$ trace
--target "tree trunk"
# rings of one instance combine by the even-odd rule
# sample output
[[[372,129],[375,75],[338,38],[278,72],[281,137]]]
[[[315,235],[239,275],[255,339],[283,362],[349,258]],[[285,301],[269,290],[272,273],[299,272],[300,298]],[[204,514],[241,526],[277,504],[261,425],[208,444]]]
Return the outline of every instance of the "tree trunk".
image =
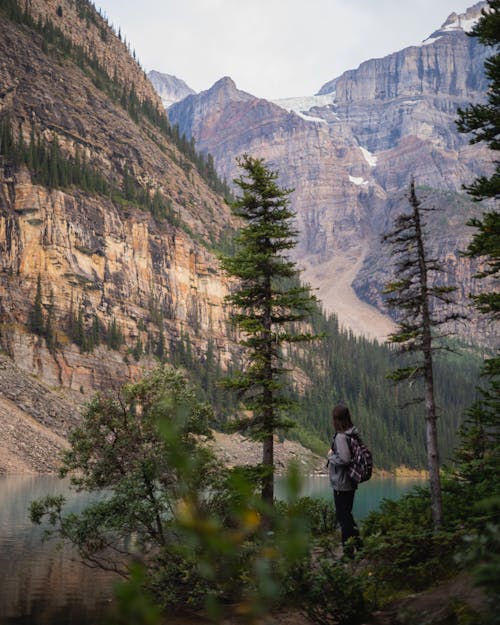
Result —
[[[437,443],[437,436],[436,419],[426,418],[426,440],[431,498],[431,506],[432,518],[435,529],[439,529],[442,523],[442,506],[441,489],[439,467],[439,457]]]
[[[274,497],[274,438],[272,433],[266,437],[263,442],[263,468],[266,473],[263,479],[262,486],[262,500],[267,504],[271,506],[273,505]]]
[[[435,529],[439,529],[442,522],[442,505],[439,455],[437,439],[437,421],[433,385],[433,368],[432,355],[429,347],[424,354],[424,397],[425,401],[426,439],[427,460],[429,473],[432,518]],[[429,331],[429,342],[430,340],[430,329]]]
[[[426,433],[426,445],[429,475],[431,500],[431,507],[432,517],[435,529],[438,529],[442,522],[442,504],[439,468],[439,456],[437,440],[436,413],[434,394],[434,385],[432,351],[431,316],[429,306],[429,297],[427,267],[419,209],[419,203],[415,195],[414,182],[411,182],[411,197],[414,214],[419,266],[422,321],[422,346],[424,370],[424,390]]]
[[[265,361],[264,368],[263,411],[264,425],[266,436],[263,441],[263,466],[264,474],[262,484],[262,500],[272,507],[274,500],[274,411],[272,385],[274,380],[274,376],[272,367],[273,361],[272,313],[272,298],[271,275],[270,271],[266,277],[264,288],[265,298],[263,321],[264,330],[263,334],[265,349],[264,355]]]

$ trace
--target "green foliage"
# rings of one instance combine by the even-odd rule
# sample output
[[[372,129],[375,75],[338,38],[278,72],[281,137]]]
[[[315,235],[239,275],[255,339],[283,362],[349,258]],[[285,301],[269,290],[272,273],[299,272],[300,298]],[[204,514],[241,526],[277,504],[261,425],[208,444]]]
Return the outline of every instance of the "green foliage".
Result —
[[[2,0],[0,7],[8,18],[18,23],[24,24],[38,33],[42,38],[42,48],[45,53],[55,56],[70,57],[91,80],[95,86],[124,108],[135,122],[146,121],[153,125],[155,131],[175,144],[187,160],[181,163],[190,168],[194,166],[207,183],[215,192],[231,197],[231,193],[226,183],[220,180],[215,170],[212,156],[197,153],[192,138],[189,142],[184,136],[179,136],[178,129],[171,128],[165,111],[149,98],[139,99],[134,84],[123,83],[116,73],[112,77],[98,59],[95,52],[88,51],[85,47],[73,43],[47,16],[45,21],[34,21],[27,3],[15,0]],[[89,27],[91,23],[98,29],[102,40],[107,41],[109,28],[102,16],[98,16],[94,6],[90,3],[83,0],[78,0],[77,6],[79,18]],[[58,8],[57,15],[61,17]],[[162,213],[166,206],[162,206]]]
[[[469,105],[466,109],[459,109],[457,122],[458,132],[471,133],[470,143],[485,142],[490,150],[500,150],[500,122],[498,112],[500,101],[500,4],[499,0],[488,0],[488,6],[481,10],[482,17],[472,29],[470,35],[479,39],[484,45],[491,46],[492,54],[485,62],[485,74],[489,81],[486,104]],[[500,196],[500,161],[497,157],[494,171],[491,176],[480,176],[470,185],[464,187],[475,200],[493,199],[493,208],[483,213],[481,217],[474,217],[467,224],[477,229],[465,254],[471,258],[481,258],[486,268],[478,274],[479,279],[488,276],[497,276],[500,269],[500,216],[495,203]],[[498,317],[500,310],[500,293],[492,291],[473,297],[480,311]]]
[[[363,591],[363,583],[361,578],[351,572],[348,568],[338,561],[325,558],[320,561],[317,566],[312,569],[308,569],[304,582],[303,595],[303,608],[309,618],[319,625],[355,625],[365,622],[367,611]]]
[[[32,518],[37,523],[47,516],[59,535],[75,545],[83,558],[105,568],[124,571],[128,558],[139,550],[144,558],[150,557],[171,540],[167,530],[171,522],[172,511],[183,489],[187,488],[185,475],[178,475],[182,468],[175,464],[179,444],[190,457],[189,487],[204,489],[221,473],[210,454],[198,446],[195,436],[208,435],[207,424],[211,414],[208,406],[200,403],[182,375],[170,367],[159,367],[151,372],[140,382],[126,386],[119,397],[97,395],[87,407],[82,426],[72,432],[69,439],[71,447],[64,455],[60,476],[71,474],[71,482],[77,490],[93,491],[106,490],[102,497],[79,514],[63,515],[62,502],[47,499],[32,506]],[[175,433],[175,440],[166,440],[160,435],[158,421],[163,419]],[[134,536],[133,542],[128,538],[132,532]]]
[[[37,280],[37,284],[35,297],[31,311],[29,312],[28,321],[28,328],[34,333],[40,335],[44,335],[45,329],[44,319],[42,305],[42,297],[41,278],[39,273]]]
[[[53,354],[58,346],[58,339],[54,315],[55,302],[54,301],[54,294],[51,289],[48,300],[44,305],[43,300],[43,292],[41,284],[41,277],[39,273],[37,280],[35,296],[31,309],[28,314],[27,325],[28,329],[35,334],[45,338],[47,348]]]
[[[427,588],[437,581],[447,577],[455,571],[454,556],[459,538],[463,530],[455,528],[448,515],[454,512],[445,505],[447,525],[438,532],[434,531],[430,510],[430,495],[428,489],[416,488],[398,501],[385,500],[380,507],[380,511],[371,513],[364,522],[364,555],[369,560],[370,573],[367,592],[378,602],[387,600],[394,596],[396,591],[417,591]]]
[[[451,295],[455,290],[454,286],[432,284],[431,275],[436,275],[443,271],[438,260],[429,257],[426,248],[426,225],[423,219],[424,211],[435,210],[422,207],[421,201],[417,198],[414,181],[412,180],[408,197],[411,210],[396,217],[392,231],[383,236],[383,242],[391,246],[391,254],[394,259],[394,273],[398,278],[387,284],[384,291],[387,296],[385,300],[386,305],[397,310],[399,314],[398,330],[389,337],[389,341],[401,346],[403,352],[417,352],[421,358],[414,364],[398,368],[391,376],[397,381],[424,376],[427,372],[432,378],[432,363],[429,356],[437,348],[432,344],[436,337],[432,333],[432,329],[459,318],[456,312],[444,312],[446,306],[454,303]]]
[[[301,497],[294,502],[293,506],[293,510],[307,520],[308,527],[312,535],[316,537],[325,535],[330,536],[335,531],[336,521],[334,509],[330,501],[308,497]],[[285,502],[280,501],[275,503],[276,515],[286,516],[290,511],[290,506]]]
[[[398,368],[389,375],[396,382],[422,377],[424,394],[415,400],[424,402],[427,461],[431,491],[431,506],[434,523],[437,527],[442,522],[442,510],[439,453],[437,438],[437,417],[435,396],[434,355],[437,349],[435,328],[461,317],[458,313],[445,311],[444,307],[454,303],[451,295],[456,287],[444,285],[432,284],[431,275],[442,272],[442,267],[437,259],[430,258],[426,249],[426,235],[423,211],[435,210],[422,208],[421,203],[416,194],[414,180],[410,184],[409,196],[410,212],[401,214],[396,217],[393,230],[383,237],[383,242],[391,245],[391,253],[395,260],[394,274],[398,277],[386,285],[385,291],[387,295],[386,304],[398,311],[398,330],[389,336],[389,341],[399,346],[402,353],[419,354],[406,366]]]
[[[133,356],[135,361],[138,362],[143,354],[143,346],[142,341],[138,338],[134,347],[132,351]]]
[[[117,322],[114,316],[107,330],[105,338],[106,343],[109,348],[115,350],[119,350],[124,341],[123,333]]]
[[[145,568],[138,563],[133,563],[130,568],[130,576],[128,580],[115,586],[115,597],[116,599],[112,613],[105,620],[106,625],[128,625],[132,623],[135,625],[160,625],[162,621],[161,611],[147,587],[147,576]]]
[[[275,183],[279,173],[270,170],[262,160],[245,155],[239,162],[244,174],[234,181],[242,192],[233,205],[234,214],[245,223],[236,239],[237,248],[235,255],[221,258],[222,269],[239,281],[227,301],[235,308],[231,320],[242,333],[240,344],[244,347],[247,363],[243,369],[225,381],[225,385],[239,393],[251,415],[243,424],[255,439],[263,442],[263,466],[274,467],[273,436],[277,428],[287,428],[289,424],[281,415],[291,407],[289,393],[284,392],[284,373],[282,345],[313,340],[314,336],[306,332],[294,332],[292,325],[305,320],[310,316],[315,300],[308,289],[292,281],[299,274],[296,266],[285,254],[295,246],[297,233],[292,226],[293,213],[289,207],[290,190],[281,188]],[[272,472],[263,477],[262,493],[268,504],[273,502],[273,483]]]
[[[474,521],[465,560],[476,563],[476,581],[487,593],[490,598],[492,608],[486,623],[500,623],[498,612],[500,577],[500,545],[498,519],[500,495],[498,480],[500,465],[500,358],[497,351],[492,357],[485,360],[481,373],[487,384],[480,389],[480,396],[467,413],[468,418],[461,431],[461,444],[457,451],[457,463],[454,474],[455,482],[450,488],[457,499],[464,496],[474,503],[471,516]],[[464,110],[459,110],[457,125],[460,132],[472,133],[471,143],[484,141],[491,150],[500,150],[500,122],[498,112],[500,101],[500,0],[488,0],[488,6],[482,9],[482,17],[472,29],[471,36],[478,37],[482,44],[492,47],[493,54],[485,61],[485,72],[489,82],[486,104],[471,105]],[[497,209],[497,204],[500,193],[500,162],[497,157],[493,174],[489,177],[481,176],[465,189],[476,200],[490,200],[491,210],[484,211],[481,217],[474,217],[467,223],[476,229],[465,255],[482,260],[483,270],[475,276],[480,279],[497,278],[500,268],[500,216]],[[489,290],[473,297],[476,307],[482,314],[489,315],[493,322],[497,321],[500,310],[500,294],[493,289],[494,282]]]
[[[103,337],[107,335],[96,314],[89,315],[82,301],[75,312],[73,302],[71,300],[70,309],[67,315],[66,324],[66,331],[70,340],[79,347],[81,352],[92,352],[94,348],[99,346]]]
[[[415,394],[421,392],[421,382],[410,380],[395,388],[387,383],[387,376],[396,364],[394,350],[341,329],[335,316],[326,316],[318,313],[312,317],[313,331],[325,337],[310,350],[294,351],[291,358],[293,365],[308,373],[311,384],[302,394],[296,393],[299,404],[295,417],[299,425],[297,433],[292,429],[289,434],[317,446],[309,437],[301,438],[301,428],[315,435],[322,442],[322,448],[316,448],[322,455],[332,435],[331,414],[332,407],[341,400],[351,407],[357,423],[373,450],[376,466],[388,468],[403,464],[412,467],[425,467],[425,448],[414,443],[424,440],[424,424],[420,406],[410,403]],[[464,350],[462,355],[446,351],[440,352],[435,359],[436,396],[440,417],[438,423],[441,453],[444,458],[451,458],[456,442],[456,431],[461,424],[464,411],[476,397],[476,386],[479,379],[480,357],[470,350]]]
[[[27,165],[32,174],[33,182],[51,188],[62,188],[74,185],[90,192],[94,192],[105,195],[109,193],[109,184],[101,173],[87,161],[85,154],[81,155],[81,150],[77,147],[74,158],[63,155],[60,148],[57,134],[53,133],[50,142],[32,127],[29,143],[25,143],[20,126],[17,140],[15,140],[12,130],[12,121],[8,115],[4,115],[0,120],[0,154],[2,154],[16,166],[23,164]]]
[[[498,49],[500,42],[500,4],[499,0],[488,0],[488,7],[482,9],[482,18],[473,26],[470,36],[477,37],[481,43],[487,46],[491,46],[493,54],[485,62],[485,73],[490,82],[489,88],[487,92],[487,104],[469,105],[465,110],[459,109],[457,124],[459,132],[472,133],[470,143],[485,142],[491,150],[500,150],[500,142],[498,138],[499,125],[498,114],[498,100],[500,92],[500,56]],[[470,187],[466,187],[470,194],[477,199],[488,197],[498,198],[500,191],[500,166],[497,162],[495,173],[489,178],[483,177],[478,179]]]
[[[458,564],[472,570],[475,584],[484,590],[488,601],[487,613],[481,625],[498,625],[500,621],[500,616],[498,612],[498,607],[500,599],[500,527],[497,522],[500,512],[500,492],[497,486],[496,493],[476,502],[474,508],[474,517],[482,519],[475,527],[469,520],[469,533],[463,538],[463,545],[456,558]]]
[[[179,520],[183,530],[182,549],[195,550],[198,575],[210,586],[206,601],[206,608],[214,620],[220,620],[222,606],[229,601],[239,614],[251,621],[284,602],[289,601],[290,586],[286,584],[307,556],[310,543],[310,525],[295,502],[301,484],[296,469],[291,468],[287,478],[288,494],[288,505],[285,514],[264,502],[255,492],[256,484],[245,471],[238,470],[230,473],[226,483],[227,487],[218,508],[208,516],[200,510],[199,500],[192,494],[185,500]]]
[[[47,497],[31,504],[31,519],[38,524],[46,519],[57,536],[76,545],[81,557],[89,564],[119,572],[128,579],[118,586],[114,608],[107,621],[111,625],[139,624],[156,625],[173,609],[205,610],[216,622],[233,613],[250,623],[281,605],[305,607],[320,615],[320,605],[340,623],[357,623],[354,614],[364,608],[358,592],[359,583],[341,574],[339,566],[321,566],[321,578],[310,567],[311,532],[331,532],[332,520],[323,503],[296,498],[301,486],[297,467],[290,467],[287,479],[287,502],[274,509],[260,498],[252,475],[244,470],[222,471],[209,452],[199,446],[200,435],[207,435],[208,407],[200,403],[182,375],[170,367],[162,366],[148,374],[142,381],[125,386],[118,397],[97,395],[87,407],[82,425],[73,432],[70,439],[71,448],[65,453],[61,475],[70,474],[75,489],[101,493],[79,513],[64,514],[64,497]],[[319,589],[333,580],[337,591],[335,600]]]
[[[222,388],[219,382],[224,375],[231,375],[234,369],[238,368],[237,362],[224,368],[221,361],[221,355],[212,338],[207,341],[206,349],[198,356],[193,352],[190,336],[186,332],[182,331],[179,338],[170,341],[169,352],[169,360],[174,366],[182,368],[188,371],[191,380],[200,388],[203,397],[214,409],[217,426],[222,428],[231,416],[237,413],[239,403],[234,393]]]

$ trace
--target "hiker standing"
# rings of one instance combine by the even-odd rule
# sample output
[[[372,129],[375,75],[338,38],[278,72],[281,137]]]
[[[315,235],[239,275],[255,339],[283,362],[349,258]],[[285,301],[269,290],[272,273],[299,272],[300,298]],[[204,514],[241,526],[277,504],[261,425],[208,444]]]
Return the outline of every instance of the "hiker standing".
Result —
[[[352,513],[355,492],[358,484],[348,475],[348,468],[352,461],[352,455],[349,437],[359,436],[356,428],[353,424],[349,410],[346,406],[339,404],[333,409],[332,416],[335,433],[333,437],[331,448],[328,453],[329,477],[333,492],[336,517],[341,529],[342,544],[344,549],[344,554],[352,558],[354,554],[354,547],[359,549],[361,545],[358,528],[354,520]],[[348,545],[347,541],[351,538],[355,539]]]

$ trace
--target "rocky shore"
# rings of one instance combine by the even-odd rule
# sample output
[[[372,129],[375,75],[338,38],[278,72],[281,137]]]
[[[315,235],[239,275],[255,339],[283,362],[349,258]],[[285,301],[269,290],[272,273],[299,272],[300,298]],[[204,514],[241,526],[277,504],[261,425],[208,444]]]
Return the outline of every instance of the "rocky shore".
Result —
[[[84,395],[51,388],[38,379],[23,372],[6,355],[0,355],[0,454],[0,474],[44,474],[56,472],[59,465],[61,452],[67,447],[67,436],[70,430],[77,425],[83,405],[88,398]],[[242,464],[257,464],[261,459],[262,448],[260,444],[249,440],[240,434],[225,434],[214,431],[214,439],[208,443],[224,464],[231,467]],[[324,460],[296,442],[276,440],[275,453],[277,472],[282,473],[290,461],[294,460],[308,473],[319,471],[324,465]]]

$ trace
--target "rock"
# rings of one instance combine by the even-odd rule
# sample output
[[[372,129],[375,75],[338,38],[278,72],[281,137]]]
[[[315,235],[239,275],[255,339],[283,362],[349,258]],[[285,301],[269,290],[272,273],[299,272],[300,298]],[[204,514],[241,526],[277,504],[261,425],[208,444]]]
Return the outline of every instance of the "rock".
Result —
[[[195,91],[188,86],[184,81],[174,76],[154,71],[148,72],[148,77],[162,101],[163,105],[166,109],[176,102],[180,101],[189,95],[195,94]]]
[[[232,79],[225,77],[208,90],[188,97],[169,108],[169,117],[202,151],[212,153],[219,175],[229,180],[239,174],[235,158],[244,153],[263,158],[280,172],[280,184],[295,190],[290,199],[297,216],[299,243],[293,256],[303,270],[303,279],[317,289],[325,309],[338,314],[340,323],[357,333],[382,340],[395,328],[382,305],[380,292],[390,277],[390,263],[380,244],[380,235],[389,229],[393,217],[407,208],[406,194],[412,176],[427,203],[445,207],[446,236],[441,227],[435,227],[430,242],[431,254],[438,250],[455,282],[461,286],[461,304],[467,308],[476,267],[456,253],[465,248],[472,232],[464,225],[478,207],[464,196],[461,185],[492,169],[492,155],[483,144],[468,145],[468,138],[456,131],[457,108],[484,101],[487,84],[484,74],[484,61],[490,51],[474,38],[466,37],[463,28],[479,17],[483,2],[460,16],[453,14],[442,27],[420,46],[412,46],[380,59],[371,59],[321,87],[318,97],[285,101],[279,106],[238,90]],[[473,323],[453,328],[464,339],[489,343],[492,329]]]
[[[169,203],[175,218],[158,223],[150,213],[131,205],[73,187],[51,190],[33,183],[26,167],[15,169],[0,157],[0,346],[18,365],[51,385],[86,391],[108,387],[140,375],[143,366],[152,366],[152,358],[143,357],[138,364],[128,353],[140,339],[144,347],[158,345],[162,323],[167,353],[174,348],[182,333],[190,333],[194,355],[204,354],[209,338],[216,343],[223,363],[235,345],[228,336],[224,300],[228,288],[216,257],[207,242],[216,240],[232,221],[228,206],[212,191],[171,141],[147,122],[135,123],[125,110],[94,85],[89,76],[68,58],[63,62],[42,50],[40,37],[1,16],[0,81],[8,94],[2,101],[2,115],[9,114],[17,138],[19,128],[27,145],[32,131],[42,134],[51,145],[56,136],[62,157],[75,158],[76,151],[119,188],[125,167]],[[92,7],[76,3],[35,0],[29,4],[35,21],[49,17],[76,46],[90,47],[107,70],[133,82],[138,98],[147,97],[161,109],[161,104],[152,86],[123,45]],[[101,347],[92,353],[81,352],[68,338],[69,319],[82,312],[85,329],[89,331],[95,317],[104,330],[115,323],[126,340],[121,350],[111,351]],[[50,306],[58,341],[57,350],[49,351],[43,339],[29,334],[25,329],[40,274],[45,316]]]

